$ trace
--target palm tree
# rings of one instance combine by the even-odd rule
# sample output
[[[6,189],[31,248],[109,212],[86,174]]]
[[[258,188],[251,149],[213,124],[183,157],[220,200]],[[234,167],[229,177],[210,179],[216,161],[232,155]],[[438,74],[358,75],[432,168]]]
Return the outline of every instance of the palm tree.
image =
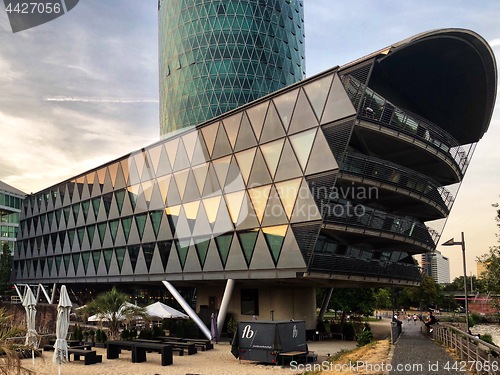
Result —
[[[120,292],[114,287],[109,291],[101,294],[96,297],[95,300],[88,304],[86,309],[91,313],[96,314],[102,319],[108,321],[110,337],[114,338],[118,338],[121,321],[139,317],[144,317],[146,313],[144,308],[138,307],[129,303],[129,297],[124,293]]]
[[[17,374],[33,374],[34,372],[21,366],[19,352],[15,350],[15,346],[7,339],[20,336],[24,330],[17,326],[12,325],[13,317],[12,315],[6,315],[5,309],[1,308],[0,309],[0,374],[4,375],[16,373]],[[21,349],[23,347],[18,345]]]

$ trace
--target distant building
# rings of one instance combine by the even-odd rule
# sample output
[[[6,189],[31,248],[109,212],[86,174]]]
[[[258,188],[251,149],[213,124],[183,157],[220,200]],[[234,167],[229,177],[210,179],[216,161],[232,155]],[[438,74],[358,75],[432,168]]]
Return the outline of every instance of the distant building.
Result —
[[[0,251],[2,251],[5,244],[7,244],[11,253],[14,254],[15,244],[19,225],[22,202],[26,194],[19,190],[1,181],[0,182]]]
[[[305,58],[303,1],[277,0],[270,1],[252,0],[160,0],[159,5],[160,115],[161,136],[167,136],[177,130],[195,126],[213,118],[301,80],[305,75]]]
[[[440,252],[436,250],[435,252],[422,254],[421,266],[424,273],[430,276],[439,284],[450,284],[450,273],[449,258],[443,256]]]

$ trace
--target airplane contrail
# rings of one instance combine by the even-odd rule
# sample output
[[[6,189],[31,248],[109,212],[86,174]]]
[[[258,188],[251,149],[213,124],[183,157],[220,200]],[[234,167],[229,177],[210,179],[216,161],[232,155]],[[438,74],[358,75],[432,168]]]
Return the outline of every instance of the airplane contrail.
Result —
[[[47,101],[62,102],[76,102],[99,103],[118,103],[122,104],[139,103],[159,103],[159,99],[137,98],[124,98],[102,97],[76,97],[56,96],[51,97],[46,97],[43,99]]]

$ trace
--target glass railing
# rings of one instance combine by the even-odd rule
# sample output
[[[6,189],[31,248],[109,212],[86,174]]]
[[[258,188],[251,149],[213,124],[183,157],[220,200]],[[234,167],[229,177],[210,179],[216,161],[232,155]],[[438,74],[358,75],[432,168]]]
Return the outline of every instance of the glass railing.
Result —
[[[341,172],[346,172],[383,182],[396,187],[405,189],[418,194],[430,200],[441,207],[448,213],[453,203],[454,198],[450,191],[443,187],[438,183],[419,173],[395,164],[372,157],[356,153],[347,153],[340,166]]]
[[[435,247],[439,238],[439,233],[429,229],[424,224],[417,220],[410,217],[403,217],[391,214],[349,201],[342,199],[331,199],[327,205],[321,204],[321,210],[326,223],[336,223],[345,224],[362,228],[384,232],[394,235],[400,235],[422,243],[432,248]]]
[[[405,133],[420,140],[445,154],[454,161],[462,175],[464,174],[469,162],[467,153],[457,140],[448,133],[433,123],[409,111],[400,109],[389,102],[380,95],[362,84],[352,76],[347,75],[343,77],[343,81],[346,91],[353,102],[361,102],[361,108],[359,112],[358,117],[365,120],[389,127],[400,132]]]

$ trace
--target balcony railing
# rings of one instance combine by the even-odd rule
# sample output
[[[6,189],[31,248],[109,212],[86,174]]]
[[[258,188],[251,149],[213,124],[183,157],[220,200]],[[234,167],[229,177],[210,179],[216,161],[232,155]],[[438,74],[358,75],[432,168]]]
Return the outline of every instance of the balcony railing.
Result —
[[[389,102],[380,95],[362,84],[352,76],[347,75],[343,77],[344,85],[349,96],[353,102],[361,102],[361,109],[358,116],[361,119],[381,125],[409,135],[440,151],[454,161],[460,172],[463,176],[469,163],[468,154],[457,140],[448,133],[433,123],[409,111],[400,109]]]
[[[346,256],[317,253],[319,254],[314,254],[313,259],[309,267],[309,271],[343,275],[358,275],[366,277],[386,277],[392,279],[404,280],[416,282],[420,282],[422,278],[419,266],[396,262],[384,262],[373,260],[358,259]]]
[[[341,172],[346,172],[385,183],[393,186],[397,188],[405,189],[426,198],[442,208],[447,215],[454,201],[453,195],[444,187],[424,175],[393,163],[385,161],[372,157],[356,153],[347,153],[340,166]]]
[[[333,199],[326,205],[322,205],[321,208],[325,222],[330,223],[342,224],[350,226],[354,226],[368,230],[372,230],[386,233],[393,236],[401,236],[422,243],[431,248],[435,248],[439,237],[439,233],[426,227],[424,224],[417,220],[409,217],[403,217],[376,210],[366,206],[341,199]]]

